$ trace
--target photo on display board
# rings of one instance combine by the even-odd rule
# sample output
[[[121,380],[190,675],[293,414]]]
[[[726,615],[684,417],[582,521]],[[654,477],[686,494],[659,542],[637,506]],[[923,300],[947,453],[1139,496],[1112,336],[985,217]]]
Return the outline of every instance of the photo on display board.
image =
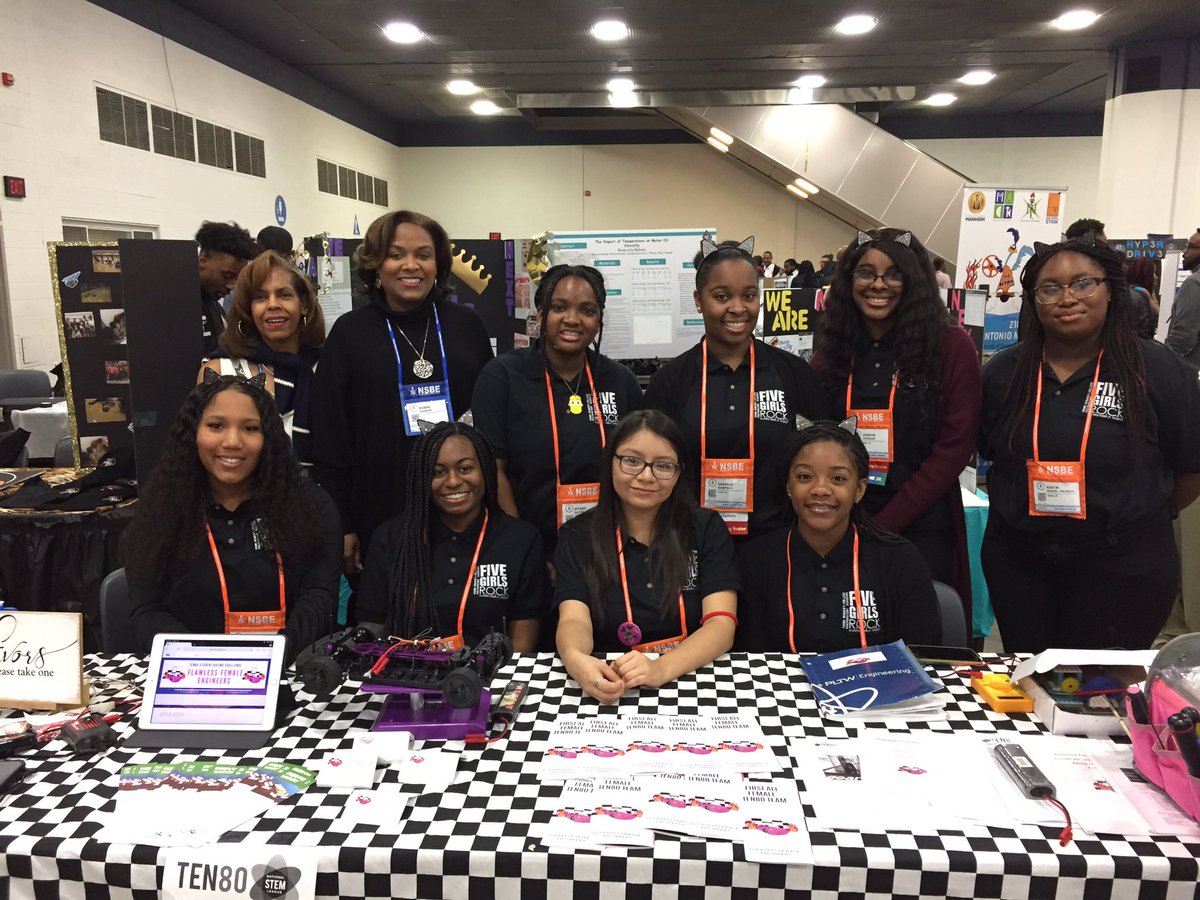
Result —
[[[93,398],[84,400],[86,422],[90,423],[123,422],[128,420],[125,398],[115,397]]]
[[[107,436],[101,435],[97,436],[80,436],[81,463],[82,467],[95,467],[109,450],[109,440]]]
[[[83,338],[90,338],[96,336],[96,327],[95,314],[91,312],[63,313],[65,335],[68,339]]]
[[[127,334],[126,320],[124,309],[114,308],[99,311],[101,322],[101,334],[105,342],[111,344],[126,344]]]
[[[129,365],[127,360],[105,360],[105,375],[107,384],[129,384]]]
[[[119,250],[114,248],[92,249],[92,263],[93,271],[97,273],[121,273],[121,266]]]
[[[81,286],[81,301],[86,304],[108,304],[112,302],[112,290],[110,286],[105,284],[93,284],[83,283]]]

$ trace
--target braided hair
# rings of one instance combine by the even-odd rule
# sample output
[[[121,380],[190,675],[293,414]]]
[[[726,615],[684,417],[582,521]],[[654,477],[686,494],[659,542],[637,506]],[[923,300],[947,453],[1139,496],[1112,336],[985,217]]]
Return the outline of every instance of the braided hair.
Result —
[[[542,327],[542,336],[538,338],[538,346],[544,357],[544,340],[545,324],[552,298],[558,285],[564,278],[573,277],[580,278],[588,284],[592,291],[599,310],[599,328],[593,346],[594,351],[599,354],[603,332],[603,315],[606,298],[606,288],[602,274],[594,267],[583,265],[570,265],[560,264],[552,267],[544,273],[535,293],[535,304]]]
[[[896,307],[895,340],[896,364],[900,380],[921,382],[936,396],[941,388],[942,346],[949,323],[947,309],[939,294],[933,265],[924,245],[912,234],[907,245],[895,240],[906,232],[892,228],[881,228],[868,233],[871,239],[850,247],[841,254],[825,299],[825,312],[815,339],[816,356],[820,361],[820,374],[827,385],[844,387],[851,371],[856,337],[864,330],[853,295],[854,279],[853,273],[868,250],[876,249],[888,256],[903,279],[902,295]]]
[[[1109,293],[1106,319],[1099,336],[1105,357],[1114,372],[1120,390],[1123,415],[1127,426],[1133,459],[1137,458],[1140,446],[1147,433],[1148,400],[1143,351],[1135,324],[1135,316],[1128,288],[1123,261],[1117,253],[1092,231],[1082,236],[1042,248],[1026,264],[1021,275],[1023,317],[1027,323],[1026,333],[1017,347],[1016,368],[1005,395],[999,420],[1000,432],[1007,431],[1009,449],[1013,449],[1019,432],[1031,428],[1038,378],[1044,359],[1045,329],[1035,307],[1035,291],[1041,270],[1052,257],[1063,252],[1074,252],[1088,257],[1103,269]]]
[[[431,591],[430,546],[428,536],[431,517],[436,515],[432,500],[432,483],[439,453],[446,440],[454,436],[464,437],[471,443],[478,458],[484,481],[484,506],[493,516],[499,513],[496,464],[493,449],[485,436],[470,425],[459,422],[438,424],[414,443],[406,474],[404,508],[399,549],[393,561],[389,579],[389,610],[386,625],[390,633],[410,638],[428,632],[438,637],[451,633],[439,622]]]
[[[842,448],[851,462],[857,477],[860,481],[869,478],[869,455],[859,435],[832,421],[823,420],[808,424],[791,436],[780,454],[778,475],[786,490],[796,458],[805,447],[811,444],[824,441],[834,443]],[[850,510],[849,523],[855,527],[862,538],[884,543],[896,543],[902,541],[901,537],[877,525],[863,507],[861,499]]]
[[[200,461],[195,437],[205,412],[220,392],[231,390],[247,395],[252,401],[261,421],[263,444],[258,464],[253,473],[251,501],[264,524],[274,549],[280,553],[286,564],[302,565],[319,543],[320,535],[314,523],[319,512],[305,499],[302,475],[272,397],[257,383],[239,376],[212,376],[190,390],[170,430],[164,452],[142,491],[126,536],[128,548],[137,548],[136,556],[165,595],[172,582],[184,573],[204,547],[205,510],[213,503],[208,473]]]

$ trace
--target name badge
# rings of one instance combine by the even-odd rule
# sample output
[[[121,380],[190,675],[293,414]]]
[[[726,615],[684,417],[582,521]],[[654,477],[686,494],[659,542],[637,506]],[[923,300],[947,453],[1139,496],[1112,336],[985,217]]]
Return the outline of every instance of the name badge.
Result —
[[[701,504],[703,508],[715,510],[720,513],[730,533],[734,535],[744,535],[748,533],[748,516],[753,510],[753,465],[751,459],[703,459],[702,467]]]
[[[403,385],[402,405],[406,435],[412,437],[420,436],[422,432],[418,424],[420,420],[431,423],[452,422],[452,411],[448,381]]]
[[[558,526],[595,507],[598,501],[599,489],[599,482],[575,484],[557,485],[557,504]]]
[[[1029,503],[1028,513],[1032,516],[1059,516],[1080,519],[1086,519],[1086,494],[1084,465],[1082,461],[1072,461],[1040,462],[1029,460],[1025,463],[1027,467]]]

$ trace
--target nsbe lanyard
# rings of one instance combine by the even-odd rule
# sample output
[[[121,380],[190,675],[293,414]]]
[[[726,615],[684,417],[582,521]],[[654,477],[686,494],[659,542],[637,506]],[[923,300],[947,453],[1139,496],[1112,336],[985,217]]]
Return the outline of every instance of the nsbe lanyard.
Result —
[[[641,629],[634,623],[624,555],[624,549],[619,526],[617,526],[615,533],[624,603],[626,611],[626,621],[617,629],[620,642],[642,652],[652,652],[659,648],[664,652],[675,647],[687,637],[688,633],[683,592],[679,592],[678,605],[680,618],[681,634],[677,637],[653,642],[641,643]]]
[[[223,567],[215,540],[207,520],[205,526],[208,540],[219,582],[225,617],[225,633],[274,632],[284,628],[286,612],[286,595],[284,570],[280,554],[276,551],[275,556],[278,574],[279,610],[231,612],[229,605],[229,596]],[[246,617],[266,617],[270,621],[260,622],[243,622]]]
[[[599,482],[563,485],[560,480],[561,463],[558,428],[550,373],[547,368],[545,375],[549,411],[551,423],[555,468],[557,523],[560,528],[568,520],[595,506],[598,500]],[[590,366],[585,356],[584,365],[599,431],[601,449],[605,448],[606,436],[603,418]]]
[[[1029,514],[1036,516],[1063,516],[1082,519],[1086,518],[1085,456],[1091,428],[1103,354],[1102,349],[1098,356],[1088,398],[1078,461],[1053,461],[1045,463],[1041,460],[1039,444],[1040,414],[1042,402],[1044,358],[1038,372],[1032,433],[1033,460],[1027,462],[1029,502]]]
[[[700,426],[701,464],[701,507],[719,511],[731,535],[744,535],[748,534],[748,519],[753,510],[753,480],[754,476],[756,383],[755,344],[752,339],[749,349],[749,394],[748,413],[749,457],[742,459],[709,459],[707,455],[707,400],[708,362],[707,339],[702,341],[702,372]]]
[[[471,593],[478,562],[487,529],[489,514],[485,507],[484,517],[463,590],[457,616],[456,631],[453,636],[441,639],[440,644],[451,649],[458,649],[464,646],[463,625],[466,606]]]
[[[427,397],[410,399],[405,397],[405,385],[402,360],[391,318],[385,318],[396,361],[399,393],[406,432],[407,436],[416,436],[421,433],[417,425],[417,418],[436,422],[453,420],[453,412],[450,398],[448,365],[445,352],[443,334],[436,305],[432,305],[431,309],[436,332],[441,359],[442,382],[430,382],[431,387],[437,388]],[[410,405],[414,408],[410,415]]]
[[[853,575],[853,591],[860,641],[860,645],[864,650],[868,646],[866,636],[864,615],[861,598],[859,559],[859,535],[855,527],[851,526],[853,533],[852,571]],[[789,530],[786,542],[787,572],[788,636],[790,651],[796,653],[794,625],[795,619],[792,596],[792,560],[790,549],[792,532]]]

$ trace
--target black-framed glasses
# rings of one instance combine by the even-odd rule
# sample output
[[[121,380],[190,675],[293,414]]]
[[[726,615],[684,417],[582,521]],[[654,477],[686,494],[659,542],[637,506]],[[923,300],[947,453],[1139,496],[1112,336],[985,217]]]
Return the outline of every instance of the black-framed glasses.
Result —
[[[853,270],[852,274],[855,281],[864,285],[871,285],[878,279],[882,279],[885,285],[895,287],[903,285],[903,275],[897,270],[893,269],[881,274],[869,268],[861,267]]]
[[[1075,279],[1065,285],[1052,282],[1037,286],[1035,290],[1035,299],[1042,304],[1050,304],[1058,302],[1061,298],[1064,291],[1069,291],[1074,298],[1083,300],[1089,298],[1100,284],[1109,281],[1106,277],[1083,276]]]
[[[681,469],[680,463],[662,460],[648,461],[636,456],[626,455],[616,456],[621,471],[625,474],[637,477],[649,466],[654,477],[661,480],[669,480],[677,476]]]

